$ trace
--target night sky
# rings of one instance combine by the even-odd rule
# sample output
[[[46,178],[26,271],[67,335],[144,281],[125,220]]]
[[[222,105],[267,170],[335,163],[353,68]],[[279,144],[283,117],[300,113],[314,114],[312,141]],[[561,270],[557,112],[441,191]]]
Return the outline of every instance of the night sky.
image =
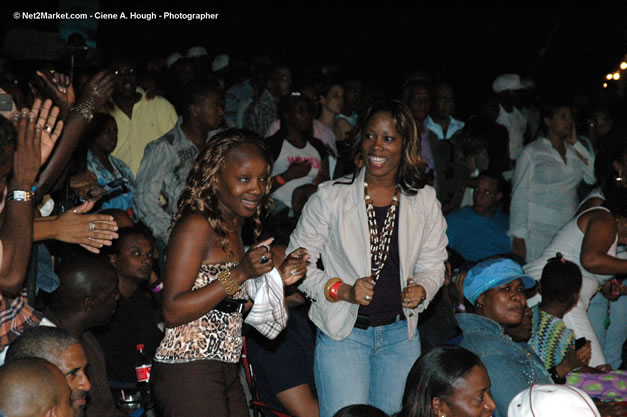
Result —
[[[191,45],[203,45],[212,53],[226,52],[232,55],[264,53],[293,65],[297,75],[328,62],[334,62],[384,90],[395,90],[407,72],[420,70],[450,80],[462,95],[473,95],[488,88],[493,77],[505,71],[533,77],[539,86],[546,89],[565,89],[576,92],[599,88],[606,73],[615,71],[627,49],[627,8],[623,2],[601,3],[589,1],[586,7],[543,6],[534,9],[512,6],[511,2],[439,2],[441,7],[417,0],[412,8],[400,7],[397,2],[379,2],[375,5],[353,4],[329,4],[294,2],[287,5],[271,5],[267,2],[221,5],[207,2],[203,5],[181,1],[153,2],[130,6],[128,1],[115,0],[101,3],[85,2],[104,12],[204,12],[219,13],[219,19],[210,21],[156,20],[150,21],[100,20],[94,37],[100,49],[107,51],[126,51],[138,56],[157,54],[165,55],[176,50],[183,52]],[[14,10],[4,5],[4,29],[17,24],[52,31],[56,30],[56,22],[17,21],[11,17]],[[45,6],[21,6],[17,10],[59,10],[52,2],[44,2]]]

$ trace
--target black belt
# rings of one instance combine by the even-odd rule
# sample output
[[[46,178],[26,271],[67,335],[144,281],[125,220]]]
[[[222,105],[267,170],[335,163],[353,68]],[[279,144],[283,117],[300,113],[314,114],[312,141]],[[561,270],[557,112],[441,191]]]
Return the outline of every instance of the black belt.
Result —
[[[246,299],[226,298],[213,308],[224,313],[235,313],[233,312],[241,313],[244,311],[245,305],[247,301]]]
[[[382,326],[398,322],[398,321],[407,320],[403,313],[401,313],[389,318],[379,319],[372,319],[367,315],[358,314],[357,319],[354,325],[355,328],[364,329],[371,327],[375,327]]]

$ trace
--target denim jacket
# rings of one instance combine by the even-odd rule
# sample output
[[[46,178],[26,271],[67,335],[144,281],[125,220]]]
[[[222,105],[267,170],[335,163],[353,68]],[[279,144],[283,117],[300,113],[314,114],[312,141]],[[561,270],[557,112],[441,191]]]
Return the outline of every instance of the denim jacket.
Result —
[[[501,325],[494,321],[479,315],[463,313],[456,316],[464,336],[461,346],[478,355],[487,369],[491,383],[491,394],[497,406],[494,417],[505,417],[510,402],[517,394],[534,383],[539,384],[552,384],[553,382],[541,361],[527,344],[518,344],[505,334]]]

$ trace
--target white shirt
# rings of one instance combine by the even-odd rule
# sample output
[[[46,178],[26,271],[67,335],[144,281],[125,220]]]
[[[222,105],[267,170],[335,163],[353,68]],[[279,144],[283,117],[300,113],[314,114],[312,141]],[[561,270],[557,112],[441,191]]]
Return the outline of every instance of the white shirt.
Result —
[[[507,129],[509,137],[509,155],[511,160],[516,160],[523,147],[524,139],[524,134],[526,130],[527,121],[524,115],[514,106],[512,112],[507,112],[502,105],[499,105],[499,114],[496,120],[497,123],[503,126]]]
[[[272,176],[275,176],[286,171],[292,163],[308,160],[311,164],[311,168],[309,172],[306,176],[292,180],[283,185],[272,194],[272,198],[277,199],[289,207],[292,208],[292,192],[299,186],[307,184],[311,184],[317,175],[321,165],[321,156],[314,146],[307,142],[305,147],[301,149],[294,146],[288,140],[284,140],[279,156],[277,158],[273,167]]]
[[[566,163],[548,139],[541,137],[523,148],[517,161],[512,181],[513,188],[512,193],[510,224],[510,232],[513,236],[524,239],[528,237],[530,229],[535,224],[551,225],[558,228],[564,225],[576,212],[578,200],[576,189],[582,179],[591,184],[595,182],[594,171],[594,159],[580,142],[574,145],[566,144]],[[587,164],[576,154],[575,150],[587,159]]]

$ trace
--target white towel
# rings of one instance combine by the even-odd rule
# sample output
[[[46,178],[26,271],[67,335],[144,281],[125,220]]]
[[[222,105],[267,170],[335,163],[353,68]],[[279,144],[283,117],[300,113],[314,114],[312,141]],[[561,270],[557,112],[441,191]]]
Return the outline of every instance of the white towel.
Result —
[[[273,268],[270,272],[254,279],[250,279],[245,282],[245,287],[248,295],[255,303],[244,322],[252,326],[269,339],[275,339],[286,326],[288,317],[284,302],[284,292],[282,279],[277,269]]]

